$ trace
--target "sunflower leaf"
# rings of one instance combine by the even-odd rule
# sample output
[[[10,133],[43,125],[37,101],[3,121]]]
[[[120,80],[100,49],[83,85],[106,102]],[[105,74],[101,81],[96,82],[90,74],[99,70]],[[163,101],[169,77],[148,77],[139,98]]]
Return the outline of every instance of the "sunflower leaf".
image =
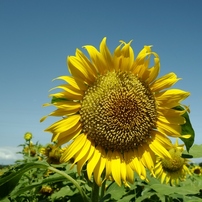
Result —
[[[67,101],[69,99],[63,98],[58,98],[54,96],[53,96],[51,100],[51,104],[54,104],[56,102]]]
[[[34,167],[35,168],[45,168],[45,170],[48,166],[48,164],[42,163],[26,163],[17,166],[7,173],[1,177],[0,182],[0,191],[1,189],[0,196],[0,200],[4,198],[10,194],[14,189],[17,185],[23,174]]]
[[[193,158],[193,155],[187,154],[182,153],[181,157],[184,158]]]
[[[185,118],[186,122],[185,124],[181,125],[182,131],[182,136],[185,135],[190,135],[190,137],[188,138],[180,138],[184,143],[186,147],[187,152],[189,152],[189,151],[192,146],[194,142],[195,135],[194,128],[193,130],[192,125],[190,121],[188,112],[185,112],[182,116]],[[184,109],[182,106],[178,106],[173,109],[175,109],[181,111],[185,110]]]

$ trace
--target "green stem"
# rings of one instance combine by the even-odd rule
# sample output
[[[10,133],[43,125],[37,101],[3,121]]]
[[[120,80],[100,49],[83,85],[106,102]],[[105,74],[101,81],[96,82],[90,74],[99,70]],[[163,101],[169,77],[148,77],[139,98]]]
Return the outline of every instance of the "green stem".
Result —
[[[99,202],[99,187],[95,181],[94,179],[93,181],[93,185],[92,189],[91,198],[92,202]]]
[[[48,166],[48,169],[59,174],[63,176],[74,184],[79,191],[82,197],[84,202],[89,202],[89,198],[87,197],[85,193],[77,182],[76,180],[75,180],[70,176],[66,174],[66,173],[55,168],[50,166],[49,168]]]
[[[165,198],[165,202],[172,202],[173,200],[171,199],[173,198],[166,195]]]
[[[105,192],[106,180],[104,180],[103,184],[102,182],[101,190],[101,194],[100,198],[102,199],[104,196]]]

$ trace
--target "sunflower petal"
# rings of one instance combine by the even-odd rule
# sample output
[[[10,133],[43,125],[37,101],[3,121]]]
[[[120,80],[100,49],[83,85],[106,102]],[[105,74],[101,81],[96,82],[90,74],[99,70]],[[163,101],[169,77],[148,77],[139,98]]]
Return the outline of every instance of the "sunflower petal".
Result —
[[[171,157],[169,153],[161,144],[155,137],[154,139],[150,140],[149,144],[148,142],[150,148],[154,153],[160,157],[165,158],[171,158]]]
[[[116,183],[120,186],[121,186],[121,168],[120,164],[121,164],[120,156],[119,152],[115,151],[112,154],[111,160],[111,164],[112,176]]]
[[[87,174],[89,179],[90,179],[95,167],[97,164],[101,156],[100,147],[98,147],[100,146],[96,147],[93,154],[89,160],[88,159],[87,170]]]
[[[60,79],[65,81],[71,85],[73,87],[78,90],[87,90],[87,85],[81,80],[77,78],[74,78],[70,76],[61,76],[54,79],[55,80]]]
[[[62,162],[66,162],[72,158],[83,146],[85,144],[86,138],[87,138],[85,134],[82,134],[78,136],[65,151],[62,156],[61,159]]]

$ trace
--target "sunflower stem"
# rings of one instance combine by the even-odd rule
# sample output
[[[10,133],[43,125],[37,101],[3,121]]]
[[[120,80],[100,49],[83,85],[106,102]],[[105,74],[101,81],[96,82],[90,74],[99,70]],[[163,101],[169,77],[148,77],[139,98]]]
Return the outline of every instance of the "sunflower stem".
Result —
[[[48,169],[59,174],[63,176],[67,179],[73,183],[80,193],[82,197],[84,202],[88,202],[90,201],[88,197],[87,197],[85,193],[77,182],[77,181],[72,178],[72,177],[68,175],[64,172],[57,169],[53,167],[49,166]]]
[[[93,185],[92,189],[91,198],[92,202],[99,202],[99,187],[93,178]]]
[[[105,193],[106,180],[104,180],[101,187],[101,193],[100,198],[102,199]]]

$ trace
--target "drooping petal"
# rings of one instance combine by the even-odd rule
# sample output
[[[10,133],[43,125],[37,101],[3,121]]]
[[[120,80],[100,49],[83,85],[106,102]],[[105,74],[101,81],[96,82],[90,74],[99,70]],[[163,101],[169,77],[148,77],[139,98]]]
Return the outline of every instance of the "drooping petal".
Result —
[[[96,182],[100,187],[102,183],[102,174],[104,170],[106,162],[106,155],[103,149],[101,148],[99,149],[103,150],[101,152],[101,156],[94,170],[94,178]]]
[[[82,167],[83,167],[85,163],[90,159],[93,154],[95,150],[95,147],[93,143],[91,141],[91,145],[90,149],[80,161],[78,161],[77,165],[77,169],[79,176],[81,173]]]
[[[153,139],[149,141],[151,142],[148,142],[150,149],[157,155],[164,158],[171,158],[171,157],[169,153],[161,144],[156,138],[151,138]]]
[[[120,157],[120,153],[116,151],[115,150],[112,154],[111,159],[111,164],[112,176],[116,183],[120,186],[121,186],[121,165],[120,167],[121,162]]]
[[[74,159],[74,164],[73,162],[72,166],[84,157],[88,152],[91,146],[91,141],[90,141],[87,139],[85,143],[82,148],[83,149],[81,149],[75,154]]]
[[[62,163],[63,162],[66,162],[70,160],[84,145],[86,141],[86,137],[87,138],[85,134],[82,134],[80,135],[72,142],[70,146],[69,145],[63,154],[61,158]]]
[[[90,179],[95,167],[96,166],[98,162],[101,157],[100,147],[98,147],[100,146],[96,147],[93,154],[89,160],[88,159],[87,170],[87,174],[89,179]]]
[[[162,133],[171,137],[180,137],[181,135],[181,126],[179,125],[174,124],[170,124],[164,123],[159,120],[158,119],[157,124],[158,130]]]

